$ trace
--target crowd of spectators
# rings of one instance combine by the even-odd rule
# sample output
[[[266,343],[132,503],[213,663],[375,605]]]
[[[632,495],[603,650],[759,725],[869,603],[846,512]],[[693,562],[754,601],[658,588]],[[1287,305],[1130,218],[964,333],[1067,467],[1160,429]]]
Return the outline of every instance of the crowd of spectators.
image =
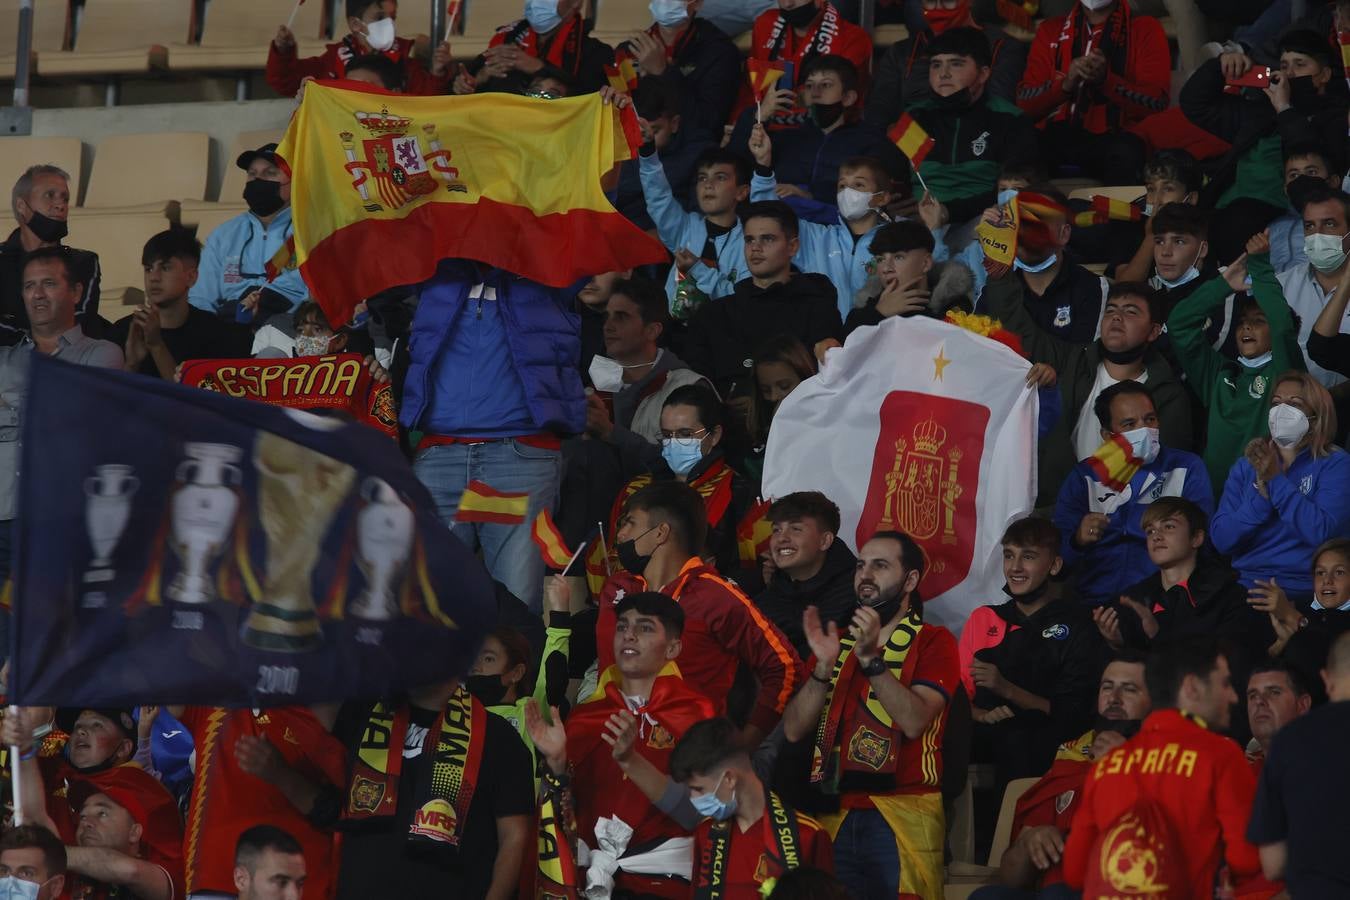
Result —
[[[1350,3],[1066,0],[1007,4],[944,0],[878,2],[881,19],[908,19],[910,36],[876,53],[852,3],[821,0],[727,3],[651,0],[652,25],[612,48],[593,37],[582,0],[531,0],[470,63],[395,36],[396,0],[346,0],[348,35],[309,60],[282,26],[268,51],[267,81],[287,97],[313,79],[351,79],[414,95],[517,92],[543,101],[592,92],[637,114],[642,146],[604,184],[617,209],[670,250],[670,266],[604,273],[562,290],[469,259],[443,259],[430,280],[366,298],[350,322],[331,322],[297,270],[268,275],[268,263],[292,235],[290,176],[270,143],[238,157],[248,209],[205,240],[171,228],[144,245],[145,302],[131,310],[100,308],[98,256],[65,244],[70,176],[38,159],[12,188],[15,230],[0,247],[0,578],[10,571],[28,363],[34,353],[173,381],[190,360],[358,353],[396,396],[402,450],[452,534],[475,550],[498,585],[501,619],[467,675],[399,695],[307,708],[10,709],[0,736],[23,783],[22,824],[0,834],[0,894],[24,897],[534,897],[539,804],[553,804],[587,877],[614,897],[942,897],[953,808],[971,763],[992,767],[994,794],[976,805],[976,832],[988,833],[1003,789],[1025,778],[1008,849],[981,898],[1068,897],[1175,883],[1178,897],[1350,896],[1350,781],[1331,757],[1350,722],[1350,457],[1343,448],[1350,372],[1350,77],[1336,36],[1350,29]],[[765,453],[778,405],[856,330],[954,311],[987,314],[1018,338],[1041,403],[1037,473],[1038,501],[1002,535],[1004,596],[982,597],[958,634],[924,619],[925,555],[909,534],[885,530],[850,548],[833,499],[813,490],[760,499]],[[552,512],[572,547],[601,536],[599,573],[548,575],[529,528],[540,511]],[[470,481],[529,498],[524,524],[455,520]],[[1006,224],[1023,205],[1012,266],[986,265],[977,226]],[[1139,186],[1125,214],[1097,216],[1066,185]],[[757,97],[727,22],[751,31],[750,57],[785,70]],[[888,133],[915,122],[933,143],[916,168]],[[764,552],[747,551],[741,525],[760,516],[771,531]],[[461,736],[474,750],[447,775],[446,748]],[[1176,54],[1156,14],[1165,6],[1176,26]],[[1104,474],[1107,447],[1131,465]]]

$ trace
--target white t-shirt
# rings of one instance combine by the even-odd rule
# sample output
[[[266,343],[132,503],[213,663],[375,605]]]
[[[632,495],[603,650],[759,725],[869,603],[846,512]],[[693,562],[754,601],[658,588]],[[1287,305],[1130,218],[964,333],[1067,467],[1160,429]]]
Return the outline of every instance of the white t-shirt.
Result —
[[[1097,398],[1103,390],[1120,382],[1110,376],[1104,363],[1099,363],[1093,386],[1080,412],[1071,436],[1076,455],[1076,459],[1080,461],[1089,457],[1102,445],[1101,426],[1094,412],[1094,406]],[[1147,372],[1143,371],[1134,380],[1143,383],[1147,381]]]

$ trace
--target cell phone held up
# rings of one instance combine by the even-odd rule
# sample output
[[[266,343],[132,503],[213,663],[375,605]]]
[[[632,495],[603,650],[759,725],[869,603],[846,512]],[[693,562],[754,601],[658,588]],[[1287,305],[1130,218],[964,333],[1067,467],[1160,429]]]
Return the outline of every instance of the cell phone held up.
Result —
[[[1235,78],[1226,80],[1225,93],[1238,94],[1244,88],[1264,89],[1269,86],[1272,70],[1269,66],[1254,65],[1241,75]]]

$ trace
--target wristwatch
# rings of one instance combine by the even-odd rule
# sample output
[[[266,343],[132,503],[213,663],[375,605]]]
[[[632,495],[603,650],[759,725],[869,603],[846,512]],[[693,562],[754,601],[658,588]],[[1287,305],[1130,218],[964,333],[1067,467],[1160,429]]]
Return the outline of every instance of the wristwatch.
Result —
[[[880,657],[876,657],[866,663],[860,665],[859,669],[868,678],[874,677],[883,674],[887,672],[887,667],[884,661]]]

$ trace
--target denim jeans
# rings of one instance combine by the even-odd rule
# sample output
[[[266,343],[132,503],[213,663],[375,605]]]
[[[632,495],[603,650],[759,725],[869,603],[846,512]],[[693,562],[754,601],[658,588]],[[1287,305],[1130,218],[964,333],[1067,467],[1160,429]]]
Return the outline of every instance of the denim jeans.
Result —
[[[13,550],[12,537],[14,520],[0,520],[0,590],[12,575],[12,554]],[[9,658],[10,648],[10,613],[8,609],[0,608],[0,665]]]
[[[899,894],[900,862],[895,834],[877,809],[855,809],[848,812],[841,825],[834,842],[835,874],[854,900],[893,900]]]
[[[474,550],[481,548],[487,571],[535,612],[542,611],[543,561],[530,533],[533,521],[541,510],[554,508],[560,481],[560,452],[534,447],[510,439],[472,444],[433,445],[418,453],[413,465],[415,473],[431,494],[439,516],[452,530],[453,534]],[[454,520],[464,488],[475,479],[503,493],[529,493],[529,504],[525,522],[519,525],[489,523],[458,523]]]

